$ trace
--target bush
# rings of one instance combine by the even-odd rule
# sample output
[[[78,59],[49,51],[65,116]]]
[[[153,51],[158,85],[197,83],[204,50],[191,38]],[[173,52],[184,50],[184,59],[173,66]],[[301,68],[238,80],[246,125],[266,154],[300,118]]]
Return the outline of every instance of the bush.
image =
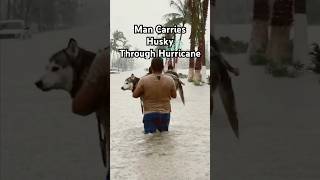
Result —
[[[250,64],[253,65],[266,65],[268,64],[268,60],[262,52],[258,52],[255,54],[250,56]]]
[[[287,60],[283,60],[281,61],[276,62],[270,61],[270,62],[266,67],[266,71],[275,77],[288,77],[293,78],[298,77],[300,72],[303,70],[304,66],[302,63],[298,62],[292,62]]]
[[[277,77],[286,77],[288,74],[287,67],[280,63],[269,63],[266,67],[266,71],[272,75],[272,76]]]
[[[313,49],[311,53],[310,51],[310,56],[311,54],[312,58],[311,60],[314,66],[314,67],[311,68],[312,71],[318,74],[320,74],[320,49],[318,44],[314,43],[313,45]]]

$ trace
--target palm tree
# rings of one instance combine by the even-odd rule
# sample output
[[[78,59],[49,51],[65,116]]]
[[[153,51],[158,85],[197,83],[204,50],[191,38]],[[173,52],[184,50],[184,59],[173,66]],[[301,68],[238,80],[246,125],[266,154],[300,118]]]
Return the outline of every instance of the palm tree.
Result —
[[[272,17],[271,22],[271,34],[269,44],[268,43],[267,55],[271,62],[278,64],[282,64],[287,61],[291,59],[290,44],[290,33],[291,27],[293,20],[293,0],[275,0],[273,7]]]
[[[201,5],[201,2],[198,7],[200,7],[199,10],[200,19],[198,29],[198,34],[197,32],[198,38],[198,49],[201,53],[201,57],[196,60],[195,70],[194,81],[195,83],[199,83],[200,81],[204,81],[205,77],[206,76],[204,72],[206,71],[205,60],[205,29],[208,12],[208,8],[209,2],[208,0],[204,0]],[[201,70],[203,70],[202,72],[201,74]]]
[[[184,0],[184,2],[181,1],[183,0],[176,0],[178,1],[171,0],[170,2],[170,6],[173,6],[179,12],[173,13],[169,13],[163,16],[167,19],[171,19],[166,23],[173,25],[181,25],[181,27],[185,27],[186,24],[191,24],[191,18],[190,11],[188,5],[188,0]],[[179,43],[178,48],[179,46],[182,38],[182,34],[181,32],[179,39]]]
[[[210,3],[211,6],[210,7],[211,11],[210,9],[211,13],[210,11],[211,15],[210,13],[210,22],[213,22],[213,23],[210,23],[210,34],[213,34],[214,36],[214,26],[213,28],[214,24],[213,25],[214,21],[214,17],[216,17],[214,15],[215,11],[215,7],[216,1],[215,0],[211,0]]]
[[[120,66],[123,71],[124,69],[124,71],[128,70],[129,64],[130,63],[127,58],[120,58],[118,63],[120,64],[118,67]],[[129,44],[128,41],[129,40],[124,40],[122,45],[122,49],[126,49],[131,50],[129,49],[133,46]]]
[[[294,62],[302,62],[306,63],[306,61],[308,58],[308,36],[307,29],[308,25],[306,13],[306,0],[295,0],[295,6],[294,25],[294,47],[293,54],[294,52],[293,58]]]
[[[112,37],[110,44],[111,42],[111,47],[112,57],[115,59],[119,58],[118,57],[118,49],[123,46],[123,44],[126,40],[125,36],[124,36],[123,32],[122,32],[118,30],[116,30],[112,35],[113,39]],[[120,46],[119,42],[122,43]]]
[[[268,42],[268,37],[269,31],[268,33],[270,10],[269,5],[269,1],[267,0],[254,0],[253,17],[252,28],[250,44],[249,51],[249,55],[250,59],[255,58],[259,55],[265,56],[263,55],[265,55]]]
[[[7,13],[6,17],[7,15],[6,19],[11,19],[11,14],[12,9],[11,5],[12,7],[11,2],[10,0],[7,0]]]
[[[177,50],[178,46],[177,48],[176,38],[176,34],[166,34],[163,36],[167,39],[173,39],[174,41],[173,47],[167,47],[165,48],[172,51]],[[179,25],[177,21],[175,21],[175,17],[170,17],[172,18],[167,18],[166,20],[167,22],[163,25],[166,27],[170,27],[177,26]],[[166,59],[166,65],[169,66],[169,65],[173,66],[173,67],[175,71],[175,66],[177,62],[177,58],[168,58],[170,59]]]
[[[197,4],[197,0],[189,0],[188,2],[188,6],[191,13],[191,31],[189,39],[190,39],[190,51],[195,51],[196,44],[196,40],[197,26],[198,25],[197,22],[198,16],[196,4]],[[194,58],[190,57],[189,61],[189,65],[188,80],[189,82],[193,81],[195,67]]]
[[[187,0],[181,1],[183,0],[175,0],[177,1],[171,0],[170,2],[170,6],[174,7],[177,11],[178,12],[170,13],[164,15],[164,19],[165,17],[167,21],[166,25],[169,26],[178,26],[185,27],[186,24],[191,24],[191,18],[190,11],[189,9]],[[175,46],[174,48],[175,50],[181,47],[181,45],[182,33],[181,33],[179,38],[178,45],[175,40]],[[178,60],[176,57],[173,64],[174,68]]]

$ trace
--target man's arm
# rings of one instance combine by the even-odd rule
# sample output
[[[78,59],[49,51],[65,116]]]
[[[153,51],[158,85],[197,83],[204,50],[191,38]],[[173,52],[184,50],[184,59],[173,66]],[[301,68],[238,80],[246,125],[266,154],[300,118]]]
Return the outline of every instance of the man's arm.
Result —
[[[137,86],[133,92],[133,96],[134,98],[138,98],[142,96],[143,94],[143,82],[141,78],[140,80],[137,85]]]
[[[86,115],[88,115],[95,111],[100,102],[102,96],[101,95],[103,92],[103,86],[102,88],[103,83],[107,83],[101,80],[99,81],[101,82],[92,84],[86,83],[83,85],[73,100],[72,105],[72,109],[73,113],[85,116]]]
[[[78,92],[73,100],[72,105],[72,111],[77,114],[82,115],[87,115],[95,111],[98,106],[99,106],[101,101],[105,96],[108,81],[107,80],[108,75],[107,74],[108,66],[107,57],[106,55],[107,51],[103,51],[98,53],[91,66],[87,77],[82,86]]]

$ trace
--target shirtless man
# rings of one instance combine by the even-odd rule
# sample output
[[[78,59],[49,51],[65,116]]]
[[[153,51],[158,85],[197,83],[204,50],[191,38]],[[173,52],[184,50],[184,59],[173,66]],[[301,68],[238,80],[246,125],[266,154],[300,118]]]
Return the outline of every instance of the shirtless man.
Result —
[[[141,78],[136,88],[133,93],[133,97],[136,98],[142,97],[144,106],[144,118],[143,116],[144,130],[145,134],[154,133],[158,130],[161,132],[168,131],[170,120],[171,106],[170,102],[171,98],[176,98],[176,90],[174,81],[171,77],[166,75],[162,73],[164,68],[163,61],[161,58],[154,58],[151,63],[151,71],[152,73],[148,75]]]

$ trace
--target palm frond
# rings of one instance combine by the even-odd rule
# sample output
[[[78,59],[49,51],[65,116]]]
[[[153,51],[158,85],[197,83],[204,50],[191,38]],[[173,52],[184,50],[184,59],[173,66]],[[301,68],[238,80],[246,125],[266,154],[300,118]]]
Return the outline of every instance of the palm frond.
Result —
[[[183,14],[184,11],[184,7],[181,1],[182,0],[176,0],[179,2],[177,2],[173,0],[170,1],[170,6],[175,7],[178,11],[179,13]]]
[[[177,13],[170,13],[163,15],[164,20],[165,19],[169,19],[179,17],[181,17],[181,14]]]
[[[178,17],[180,18],[174,18],[167,21],[164,25],[168,27],[173,26],[179,26],[179,25],[184,23],[184,18],[182,17]]]

